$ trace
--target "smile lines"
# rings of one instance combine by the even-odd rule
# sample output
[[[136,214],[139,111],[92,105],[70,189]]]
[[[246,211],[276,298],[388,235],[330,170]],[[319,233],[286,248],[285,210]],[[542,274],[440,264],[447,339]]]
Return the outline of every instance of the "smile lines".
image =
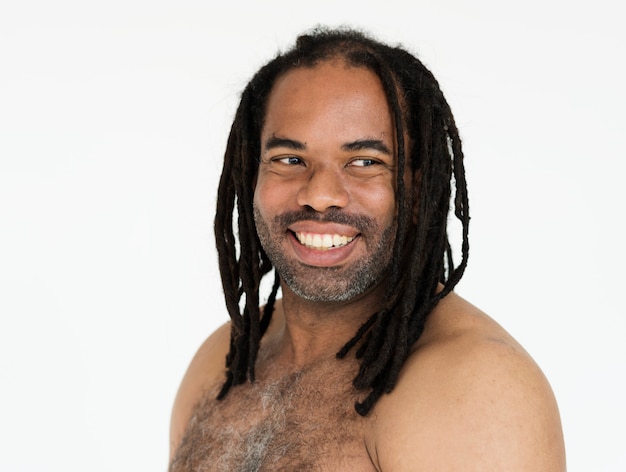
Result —
[[[322,250],[326,250],[344,246],[351,242],[354,238],[343,235],[335,234],[320,234],[314,233],[296,232],[295,235],[299,242],[303,245],[310,248]]]

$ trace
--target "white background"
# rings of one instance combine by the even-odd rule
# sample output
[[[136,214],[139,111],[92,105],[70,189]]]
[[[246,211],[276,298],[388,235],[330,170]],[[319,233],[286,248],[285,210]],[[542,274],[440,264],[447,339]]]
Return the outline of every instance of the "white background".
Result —
[[[401,42],[417,53],[436,75],[451,104],[464,139],[472,216],[470,268],[457,291],[493,316],[527,348],[550,379],[561,407],[570,471],[626,471],[625,302],[620,294],[624,280],[624,188],[625,36],[617,1],[463,1],[305,2],[222,2],[122,0],[99,2],[26,0],[0,6],[0,472],[150,471],[167,469],[169,411],[181,376],[201,340],[226,319],[211,232],[216,188],[227,133],[241,89],[255,70],[302,31],[318,23],[362,26],[387,42]]]

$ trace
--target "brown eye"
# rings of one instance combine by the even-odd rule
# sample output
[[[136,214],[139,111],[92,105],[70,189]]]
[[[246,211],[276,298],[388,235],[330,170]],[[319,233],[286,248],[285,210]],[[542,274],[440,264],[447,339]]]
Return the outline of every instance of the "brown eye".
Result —
[[[303,161],[299,158],[295,156],[284,156],[286,157],[282,157],[274,159],[274,161],[288,165],[299,165],[303,163]]]
[[[378,163],[379,162],[374,159],[368,158],[358,158],[360,159],[355,159],[349,163],[351,164],[349,165],[360,167],[369,167],[378,164]]]

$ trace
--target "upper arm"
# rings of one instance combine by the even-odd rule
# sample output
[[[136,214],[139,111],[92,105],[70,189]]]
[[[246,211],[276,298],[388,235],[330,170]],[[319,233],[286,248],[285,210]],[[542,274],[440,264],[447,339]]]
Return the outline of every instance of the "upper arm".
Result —
[[[380,401],[378,413],[375,446],[381,471],[489,471],[493,470],[530,471],[565,471],[564,448],[559,415],[555,400],[547,381],[532,359],[519,348],[496,340],[483,340],[477,343],[436,350],[409,364],[395,390]]]
[[[200,347],[191,362],[184,376],[177,393],[171,415],[170,432],[170,460],[171,460],[182,438],[194,407],[201,397],[206,388],[224,378],[225,366],[225,357],[228,351],[230,336],[230,324],[227,323],[214,332]]]

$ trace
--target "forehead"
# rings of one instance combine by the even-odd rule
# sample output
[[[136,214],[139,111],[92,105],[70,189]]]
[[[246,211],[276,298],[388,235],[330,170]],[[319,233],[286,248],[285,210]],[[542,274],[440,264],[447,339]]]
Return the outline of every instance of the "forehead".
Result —
[[[285,73],[277,79],[268,98],[262,135],[281,134],[288,130],[301,132],[308,128],[312,133],[318,125],[321,131],[338,137],[344,134],[364,134],[372,137],[392,139],[392,121],[389,107],[381,81],[375,73],[364,67],[351,66],[340,60],[325,61],[311,68],[295,68]]]

